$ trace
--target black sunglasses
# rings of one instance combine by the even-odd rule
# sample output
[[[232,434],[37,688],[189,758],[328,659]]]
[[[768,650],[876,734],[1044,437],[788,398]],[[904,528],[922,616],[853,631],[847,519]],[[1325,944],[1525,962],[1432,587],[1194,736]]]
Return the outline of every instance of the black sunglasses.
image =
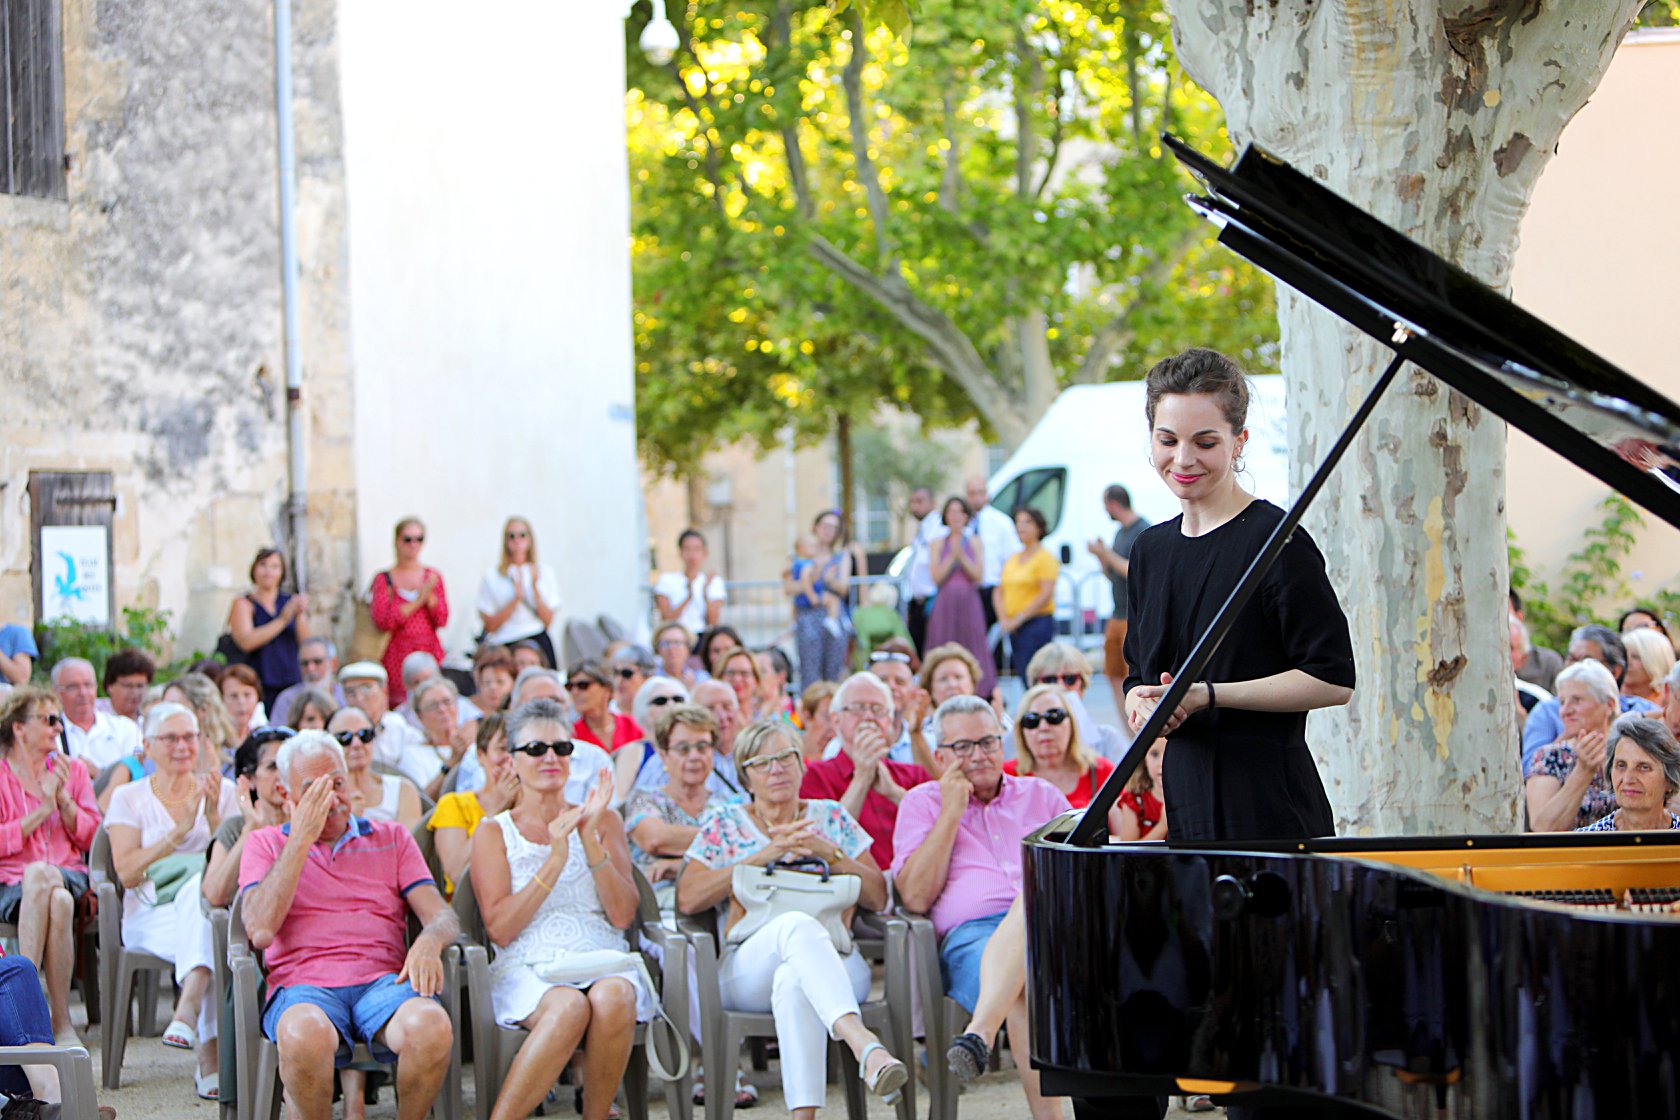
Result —
[[[640,673],[640,669],[636,667],[620,667],[617,671],[617,675],[622,679],[627,680],[632,679]]]
[[[1064,674],[1047,674],[1037,679],[1037,685],[1058,684],[1071,688],[1080,686],[1084,679],[1080,674],[1072,673]]]
[[[378,732],[370,727],[352,731],[342,731],[334,734],[338,742],[344,746],[348,746],[352,741],[359,740],[364,744],[372,742]]]
[[[423,535],[405,535],[400,539],[404,543],[423,543],[426,537]]]
[[[663,706],[672,703],[680,702],[680,698],[675,696],[667,695],[661,695],[648,700],[649,706]]]
[[[1060,725],[1069,718],[1068,712],[1061,708],[1053,708],[1044,713],[1030,712],[1022,716],[1019,721],[1020,725],[1026,730],[1030,731],[1036,729],[1042,723],[1046,723],[1052,726]]]
[[[571,755],[574,750],[574,743],[568,739],[550,742],[544,741],[536,741],[511,748],[513,752],[524,753],[534,758],[540,758],[551,751],[558,757],[563,758]]]

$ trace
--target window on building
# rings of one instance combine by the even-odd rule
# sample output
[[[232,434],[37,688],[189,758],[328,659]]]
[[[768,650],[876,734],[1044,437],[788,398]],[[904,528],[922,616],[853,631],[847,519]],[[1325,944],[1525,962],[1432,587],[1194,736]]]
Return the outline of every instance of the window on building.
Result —
[[[0,0],[0,193],[59,199],[65,199],[61,0]]]
[[[890,499],[886,490],[871,492],[860,486],[856,490],[854,501],[856,524],[853,535],[855,539],[863,545],[866,551],[878,551],[891,547],[893,534],[893,519]]]

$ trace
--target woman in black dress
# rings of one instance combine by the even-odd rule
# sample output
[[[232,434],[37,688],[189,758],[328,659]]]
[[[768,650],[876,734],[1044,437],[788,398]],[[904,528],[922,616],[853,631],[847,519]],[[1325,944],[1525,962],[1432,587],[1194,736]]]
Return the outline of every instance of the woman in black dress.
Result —
[[[1323,558],[1304,530],[1297,530],[1168,726],[1170,741],[1164,775],[1174,839],[1277,839],[1329,835],[1334,819],[1305,738],[1306,711],[1348,703],[1356,679],[1347,622],[1326,576]],[[1127,719],[1136,731],[1154,710],[1178,666],[1211,621],[1285,512],[1243,490],[1237,478],[1247,434],[1248,386],[1238,366],[1213,350],[1193,349],[1155,365],[1145,381],[1153,467],[1181,502],[1182,516],[1152,527],[1135,542],[1128,593],[1131,619],[1125,650],[1132,671],[1125,683]]]

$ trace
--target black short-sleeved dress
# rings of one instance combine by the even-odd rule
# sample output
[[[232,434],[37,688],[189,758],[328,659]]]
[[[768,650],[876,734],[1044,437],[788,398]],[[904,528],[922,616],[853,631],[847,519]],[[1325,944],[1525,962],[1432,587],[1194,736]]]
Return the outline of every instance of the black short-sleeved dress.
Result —
[[[1218,707],[1193,714],[1170,736],[1163,771],[1170,836],[1173,840],[1280,839],[1333,834],[1333,814],[1305,738],[1306,712],[1268,713]],[[1276,505],[1257,499],[1231,521],[1200,537],[1182,536],[1182,516],[1148,529],[1133,546],[1128,590],[1130,622],[1124,650],[1130,670],[1125,691],[1177,670],[1285,514]],[[1329,684],[1354,687],[1355,670],[1348,624],[1328,580],[1322,556],[1304,530],[1296,531],[1200,677],[1218,685],[1222,682],[1254,680],[1295,668]]]

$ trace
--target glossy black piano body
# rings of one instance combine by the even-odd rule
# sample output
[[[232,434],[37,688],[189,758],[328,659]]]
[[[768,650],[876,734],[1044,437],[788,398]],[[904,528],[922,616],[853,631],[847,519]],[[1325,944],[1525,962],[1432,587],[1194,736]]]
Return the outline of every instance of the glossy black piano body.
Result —
[[[1047,1093],[1089,1098],[1221,1091],[1182,1085],[1189,1078],[1241,1089],[1228,1099],[1257,1105],[1343,1102],[1399,1118],[1562,1120],[1680,1118],[1680,916],[1660,900],[1680,896],[1680,835],[1620,833],[1224,843],[1106,844],[1106,812],[1181,694],[1170,693],[1086,812],[1061,819],[1028,839],[1025,856],[1032,1050]],[[1189,204],[1221,226],[1220,241],[1394,350],[1393,361],[1279,529],[1288,533],[1404,361],[1422,367],[1672,524],[1680,527],[1680,407],[1267,153],[1250,148],[1230,171],[1165,138],[1169,147],[1209,188]],[[1187,689],[1275,552],[1269,545],[1174,678]],[[1610,905],[1586,907],[1532,900],[1519,891],[1601,891]]]

